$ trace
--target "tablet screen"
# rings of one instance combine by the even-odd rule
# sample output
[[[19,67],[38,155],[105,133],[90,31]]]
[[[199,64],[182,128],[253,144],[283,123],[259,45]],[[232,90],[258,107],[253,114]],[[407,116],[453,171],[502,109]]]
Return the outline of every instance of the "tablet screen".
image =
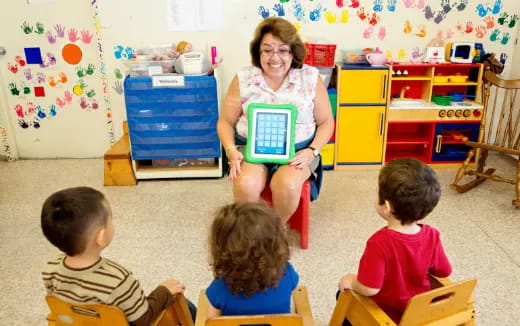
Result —
[[[288,113],[280,113],[256,112],[256,129],[255,146],[254,153],[259,154],[287,155],[288,150],[287,146],[288,132]]]

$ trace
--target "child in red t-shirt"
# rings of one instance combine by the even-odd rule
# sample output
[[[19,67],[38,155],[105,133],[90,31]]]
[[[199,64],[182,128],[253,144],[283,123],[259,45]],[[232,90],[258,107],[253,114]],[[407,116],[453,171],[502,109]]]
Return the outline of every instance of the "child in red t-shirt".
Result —
[[[441,243],[439,232],[434,228],[424,224],[417,223],[433,210],[440,198],[440,186],[434,171],[419,160],[405,158],[391,161],[380,170],[378,181],[378,199],[375,205],[376,210],[381,217],[387,221],[387,225],[372,235],[368,240],[358,268],[358,274],[346,274],[339,281],[339,291],[351,289],[365,296],[369,296],[398,324],[410,298],[431,289],[428,274],[444,278],[451,274],[452,268]]]

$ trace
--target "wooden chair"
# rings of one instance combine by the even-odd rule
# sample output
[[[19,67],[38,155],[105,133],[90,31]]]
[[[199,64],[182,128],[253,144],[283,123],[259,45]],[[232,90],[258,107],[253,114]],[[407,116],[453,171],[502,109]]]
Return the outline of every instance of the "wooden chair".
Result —
[[[132,186],[137,184],[137,182],[134,171],[133,171],[127,121],[123,121],[123,135],[104,155],[104,186]]]
[[[520,79],[512,80],[504,80],[491,71],[485,71],[484,76],[484,85],[483,89],[484,109],[481,125],[477,142],[467,141],[466,145],[472,147],[465,161],[458,171],[450,188],[462,193],[472,189],[488,179],[495,181],[509,183],[515,186],[516,198],[511,203],[516,207],[520,207],[520,95]],[[494,174],[495,168],[484,170],[489,151],[493,151],[514,156],[517,160],[517,172],[515,179],[508,179]],[[473,180],[465,184],[458,184],[465,175],[474,176]],[[470,163],[474,158],[477,162],[476,168],[471,168]]]
[[[84,305],[82,304],[72,304],[64,301],[54,296],[47,296],[46,301],[51,311],[47,317],[48,326],[127,326],[128,323],[124,314],[121,310],[114,306],[99,304]],[[173,305],[164,310],[161,314],[150,326],[193,326],[191,315],[185,299],[183,295],[176,295]]]
[[[299,204],[295,212],[291,216],[289,220],[289,224],[292,229],[297,230],[300,234],[300,247],[307,250],[309,241],[309,228],[310,206],[310,181],[306,180],[302,186]],[[268,184],[264,189],[261,194],[261,198],[265,201],[272,206],[272,194]]]
[[[313,322],[312,315],[308,298],[306,287],[302,286],[298,286],[293,292],[293,297],[296,313],[263,315],[237,316],[224,316],[208,319],[207,314],[209,302],[203,289],[200,293],[195,326],[236,326],[259,325],[284,326],[312,326]]]
[[[471,296],[477,281],[472,279],[454,283],[444,278],[436,278],[431,276],[430,281],[432,285],[432,290],[415,296],[411,298],[398,325],[403,326],[433,325],[437,326],[460,325],[475,325],[475,310],[473,306],[474,300]],[[333,313],[329,326],[341,326],[346,317],[353,326],[361,325],[366,326],[397,326],[392,320],[371,298],[360,295],[353,291],[348,290],[340,294]]]

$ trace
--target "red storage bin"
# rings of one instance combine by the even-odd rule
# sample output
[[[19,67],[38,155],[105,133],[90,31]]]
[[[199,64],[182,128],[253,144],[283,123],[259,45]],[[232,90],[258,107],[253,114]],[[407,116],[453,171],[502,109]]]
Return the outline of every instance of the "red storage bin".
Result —
[[[321,66],[332,67],[334,64],[336,45],[334,44],[321,44],[305,43],[306,49],[306,56],[303,63],[313,66]]]

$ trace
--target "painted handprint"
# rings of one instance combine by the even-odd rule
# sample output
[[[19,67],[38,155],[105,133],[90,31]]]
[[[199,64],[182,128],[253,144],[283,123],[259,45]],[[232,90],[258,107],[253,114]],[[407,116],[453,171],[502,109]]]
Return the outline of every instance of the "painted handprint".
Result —
[[[510,36],[509,32],[505,32],[502,37],[501,42],[501,44],[506,45],[510,39],[511,36]]]
[[[477,26],[475,29],[475,36],[478,38],[482,38],[486,35],[487,29],[486,30],[485,26]]]
[[[68,79],[65,73],[64,72],[60,72],[59,75],[59,82],[63,84],[67,83]]]
[[[123,52],[124,48],[124,47],[120,45],[116,45],[114,48],[114,55],[116,59],[121,59],[121,56]]]
[[[425,37],[427,34],[426,28],[424,24],[422,24],[418,26],[419,31],[416,33],[415,34],[416,36],[421,37]]]
[[[434,19],[434,22],[437,24],[441,23],[444,19],[446,14],[444,11],[439,11]]]
[[[332,24],[336,22],[337,17],[334,13],[330,11],[326,11],[324,15],[326,21],[330,24]]]
[[[298,21],[302,21],[305,17],[305,11],[299,1],[295,1],[294,5],[293,6],[293,14],[294,16]]]
[[[497,21],[499,23],[497,24],[503,25],[505,24],[507,19],[509,15],[505,12],[501,14]]]
[[[494,29],[491,34],[490,39],[492,41],[496,41],[500,39],[500,33],[501,33],[498,29]]]
[[[482,4],[478,4],[476,7],[476,11],[480,17],[485,17],[487,15],[489,8],[484,7],[484,5]]]
[[[23,129],[27,129],[30,126],[29,123],[28,123],[24,120],[23,119],[19,119],[18,122],[21,128],[22,127]]]
[[[361,8],[357,10],[357,15],[361,20],[365,20],[367,17],[367,16],[364,11],[364,7],[361,7]]]
[[[368,22],[369,22],[370,25],[374,26],[380,21],[381,17],[379,16],[374,12]]]
[[[18,64],[18,65],[22,67],[26,65],[26,63],[24,59],[20,56],[16,56],[14,59]]]
[[[20,92],[15,83],[13,82],[12,81],[9,85],[9,87],[10,91],[13,96],[19,96]]]
[[[411,56],[412,54],[412,58],[416,60],[416,61],[421,57],[423,56],[424,52],[421,52],[419,48],[420,47],[415,47],[412,51]]]
[[[32,102],[27,102],[27,108],[25,113],[26,115],[30,115],[34,114],[36,110],[35,107],[36,107],[34,103]]]
[[[405,8],[412,8],[414,6],[415,2],[415,0],[403,0],[403,1]]]
[[[309,17],[311,21],[319,21],[321,18],[322,13],[322,9],[321,5],[318,5],[316,8],[309,13]]]
[[[21,26],[22,29],[25,34],[29,34],[33,32],[33,27],[30,26],[27,21],[24,21],[22,25]]]
[[[342,8],[344,5],[344,1],[342,0],[336,0],[336,5],[338,8]]]
[[[89,90],[86,94],[88,98],[89,97],[90,98],[95,96],[96,94],[94,90],[93,89]]]
[[[493,7],[491,11],[493,15],[495,15],[499,13],[502,8],[502,1],[500,0],[495,0],[494,6]]]
[[[369,39],[374,31],[374,27],[372,26],[370,26],[363,31],[363,36],[365,39]]]
[[[55,76],[49,76],[48,78],[48,82],[51,87],[55,87],[57,86],[59,82],[56,81],[54,77]]]
[[[26,84],[22,82],[21,88],[23,89],[23,93],[26,95],[30,94],[31,92],[31,88],[26,85]]]
[[[450,12],[452,8],[452,6],[450,2],[450,0],[442,0],[441,3],[442,11],[446,14]]]
[[[33,76],[30,68],[26,68],[24,71],[24,75],[27,80],[32,80]]]
[[[64,99],[67,103],[71,103],[72,101],[72,97],[73,99],[71,92],[69,91],[65,91],[64,94]]]
[[[376,12],[381,12],[383,9],[383,1],[381,0],[374,0],[373,10]]]
[[[409,20],[405,20],[405,24],[403,30],[404,33],[406,34],[410,34],[412,32],[412,28],[411,24]]]
[[[117,79],[121,79],[123,78],[123,74],[121,72],[119,68],[116,68],[114,71],[115,76]]]
[[[80,102],[80,106],[83,110],[84,109],[88,108],[87,99],[83,96],[84,97],[81,97]]]
[[[358,0],[351,0],[351,4],[348,6],[355,9],[358,8],[359,8],[360,4],[360,1]]]
[[[515,27],[517,20],[518,22],[519,16],[517,14],[513,14],[515,15],[511,16],[510,20],[508,24],[509,27],[511,28]]]
[[[458,11],[462,11],[465,10],[466,7],[468,3],[468,0],[460,0],[460,1],[456,7]]]
[[[341,12],[340,23],[344,24],[348,22],[349,18],[349,13],[348,9],[343,9]]]
[[[506,53],[502,53],[501,52],[499,61],[504,65],[505,65],[507,60],[508,56]]]
[[[56,99],[56,104],[61,108],[63,108],[67,103],[62,99],[58,97]]]
[[[46,81],[46,77],[45,74],[41,73],[43,72],[38,72],[40,73],[37,73],[37,82],[40,83],[40,84],[45,82]]]
[[[47,41],[48,39],[49,44],[55,44],[56,42],[56,35],[55,37],[51,31],[47,31],[46,35],[47,37]]]
[[[86,76],[86,71],[83,67],[79,66],[77,67],[76,68],[76,73],[79,78],[82,78]]]
[[[94,99],[90,99],[90,108],[91,108],[95,110],[96,110],[100,107],[99,106],[96,100],[96,99],[92,98]]]
[[[91,35],[89,31],[87,30],[82,30],[80,34],[81,34],[81,38],[82,42],[86,44],[90,44],[91,41],[94,35]]]
[[[378,31],[378,35],[377,35],[380,40],[384,40],[386,36],[386,28],[387,27],[381,26]]]
[[[463,24],[464,23],[458,22],[457,22],[456,26],[456,30],[462,33],[463,33],[465,28]]]
[[[437,32],[437,38],[440,39],[444,39],[444,31],[441,30]]]
[[[38,118],[43,119],[47,118],[45,113],[39,104],[37,107],[36,105],[37,114]]]
[[[17,63],[13,64],[10,61],[8,64],[8,70],[12,72],[13,73],[17,73],[18,71],[18,65]]]
[[[47,68],[49,66],[49,62],[47,58],[42,58],[42,62],[39,65],[40,68]]]
[[[56,63],[56,58],[53,53],[48,52],[47,55],[48,60],[49,58],[49,65],[55,65]]]
[[[416,6],[415,4],[416,8],[421,9],[423,9],[425,6],[425,0],[418,0]]]
[[[434,11],[433,13],[431,8],[428,4],[428,6],[426,6],[423,10],[425,17],[427,20],[432,19],[435,15]]]
[[[45,31],[45,29],[43,23],[37,22],[36,24],[36,28],[35,33],[40,34],[40,35],[44,33]]]
[[[39,129],[40,128],[40,124],[38,119],[34,119],[32,123],[32,127],[36,129]]]
[[[492,29],[495,25],[495,20],[494,16],[488,16],[483,19],[485,20],[483,20],[486,25],[487,30],[488,29]]]
[[[393,12],[395,12],[396,8],[396,6],[397,0],[387,0],[387,7],[388,11]]]
[[[122,52],[122,57],[126,59],[132,59],[135,55],[135,51],[130,47],[126,47],[123,53]]]
[[[65,34],[65,27],[58,24],[54,26],[54,30],[56,31],[57,35],[57,37],[63,38]]]
[[[263,6],[259,6],[258,10],[258,14],[263,18],[264,18],[264,19],[269,17],[270,16],[269,9],[268,9]]]
[[[278,3],[274,5],[273,9],[277,14],[280,18],[281,17],[285,16],[285,11],[283,5],[279,3]]]
[[[52,104],[50,106],[49,115],[52,117],[56,116],[57,112],[56,111],[56,105]]]
[[[24,112],[23,107],[19,104],[17,104],[14,109],[16,113],[19,118],[24,118]]]
[[[467,22],[466,23],[465,33],[469,34],[472,33],[473,29],[473,22],[469,21]]]
[[[446,31],[446,39],[451,39],[453,37],[454,33],[454,31],[450,28],[449,27]]]
[[[74,42],[78,40],[79,39],[78,32],[76,29],[72,28],[68,30],[68,37],[70,42]]]
[[[95,71],[95,65],[93,64],[89,64],[87,68],[86,73],[89,75],[93,75]]]

